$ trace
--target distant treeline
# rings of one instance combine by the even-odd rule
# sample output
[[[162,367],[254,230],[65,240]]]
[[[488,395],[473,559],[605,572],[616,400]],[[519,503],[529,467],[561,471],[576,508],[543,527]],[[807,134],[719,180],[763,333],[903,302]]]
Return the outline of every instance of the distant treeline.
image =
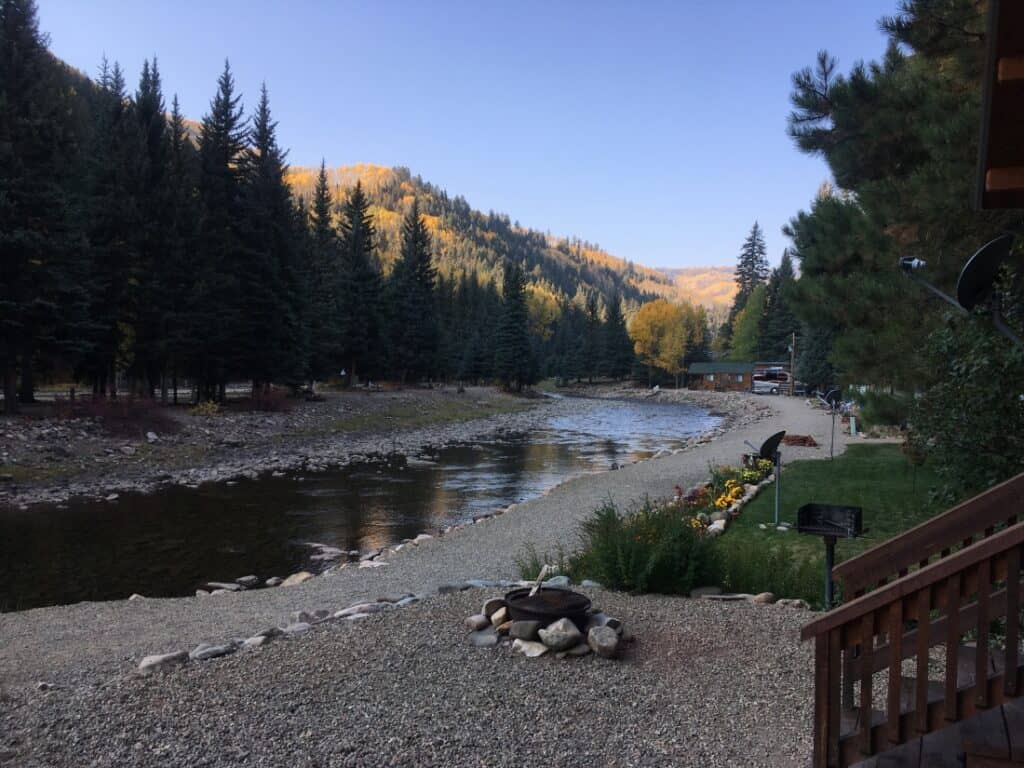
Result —
[[[627,376],[635,365],[622,307],[649,298],[630,281],[634,266],[611,259],[586,242],[550,239],[493,213],[485,215],[400,170],[367,192],[359,183],[344,189],[330,183],[326,167],[297,195],[276,132],[266,87],[247,116],[227,63],[200,126],[187,123],[174,96],[168,110],[157,61],[147,61],[132,93],[119,66],[104,61],[95,82],[68,68],[50,54],[32,0],[4,0],[0,8],[0,356],[7,410],[32,399],[37,380],[59,378],[87,382],[96,396],[114,395],[119,378],[137,395],[165,395],[187,378],[198,400],[223,399],[228,381],[250,380],[257,398],[273,384],[295,387],[344,374],[345,382],[383,378],[409,382],[426,379],[495,380],[517,390],[548,374],[562,377]],[[451,225],[438,235],[441,218]]]

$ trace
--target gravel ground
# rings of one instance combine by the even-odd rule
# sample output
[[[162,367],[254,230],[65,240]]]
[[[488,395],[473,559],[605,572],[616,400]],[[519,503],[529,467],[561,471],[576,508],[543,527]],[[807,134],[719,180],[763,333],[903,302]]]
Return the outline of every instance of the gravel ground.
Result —
[[[479,603],[482,593],[435,596],[438,586],[478,578],[518,578],[514,557],[529,542],[542,551],[574,543],[578,522],[609,497],[624,505],[644,496],[665,497],[706,480],[709,464],[736,463],[748,439],[756,445],[778,429],[813,435],[823,448],[785,448],[784,458],[826,457],[831,418],[798,399],[760,398],[771,405],[772,415],[681,453],[575,479],[497,516],[388,556],[383,568],[347,568],[296,586],[198,598],[140,599],[44,608],[0,616],[0,745],[18,765],[447,765],[523,765],[542,758],[556,765],[787,765],[808,755],[811,651],[796,638],[807,614],[782,608],[600,593],[598,604],[627,621],[639,639],[623,662],[531,660],[464,647],[460,619]],[[247,636],[283,622],[296,610],[336,609],[398,591],[434,596],[418,605],[351,625],[319,627],[310,635],[223,660],[193,665],[160,680],[129,676],[144,655],[173,652]],[[52,691],[37,690],[39,681],[56,685]]]
[[[472,589],[362,620],[320,625],[304,636],[151,677],[120,676],[104,687],[55,688],[12,701],[0,719],[0,748],[20,766],[407,766],[789,766],[809,761],[812,665],[809,646],[798,642],[799,627],[810,617],[806,612],[776,606],[625,595],[587,589],[596,605],[623,619],[636,637],[620,660],[524,658],[506,648],[469,648],[461,620],[498,592]]]

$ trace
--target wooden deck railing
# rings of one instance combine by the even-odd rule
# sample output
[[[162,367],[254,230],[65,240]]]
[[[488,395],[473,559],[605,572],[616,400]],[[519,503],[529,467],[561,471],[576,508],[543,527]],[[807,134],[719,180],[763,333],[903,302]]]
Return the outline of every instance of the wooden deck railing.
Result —
[[[907,573],[910,541],[905,534],[897,548],[886,544],[858,558],[863,563],[879,563],[873,552],[888,548],[893,559],[886,569],[904,574],[822,616],[802,629],[802,638],[815,640],[814,767],[846,766],[1018,696],[1024,684],[1024,667],[1020,666],[1021,557],[1024,546],[1024,523],[1014,523],[999,531],[985,531],[1010,518],[1007,506],[1020,506],[1019,478],[1014,479],[1017,496],[1005,496],[1005,484],[981,496],[988,498],[963,525],[972,529],[980,525],[986,535],[943,557],[941,553],[949,546],[950,520],[956,520],[963,505],[918,528],[922,549],[913,561],[920,567]],[[1005,651],[990,650],[990,629],[995,620],[1005,620]],[[859,687],[855,708],[843,708],[843,683]],[[913,661],[911,675],[904,675],[904,659]],[[929,563],[926,555],[940,553],[940,559]],[[988,507],[993,498],[1000,499],[998,506]],[[931,649],[943,645],[941,655]]]
[[[992,534],[1003,526],[1017,523],[1019,514],[1024,513],[1024,472],[875,547],[836,566],[833,570],[833,577],[842,583],[842,594],[848,600],[903,576],[913,569],[927,566],[936,556],[940,559],[948,556],[954,551]]]

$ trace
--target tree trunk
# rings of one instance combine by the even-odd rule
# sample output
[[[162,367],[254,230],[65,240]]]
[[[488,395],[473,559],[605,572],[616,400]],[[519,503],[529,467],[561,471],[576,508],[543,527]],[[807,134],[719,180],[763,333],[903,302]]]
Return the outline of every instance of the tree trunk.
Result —
[[[218,385],[218,401],[223,404],[226,403],[226,382],[221,381]]]
[[[18,393],[18,398],[21,403],[29,404],[34,402],[34,389],[35,387],[34,378],[33,355],[31,350],[24,350],[22,356],[22,363],[20,389]]]
[[[17,375],[17,371],[14,365],[13,361],[5,361],[3,375],[5,413],[10,414],[18,413]]]
[[[178,404],[178,378],[177,369],[175,368],[172,375],[172,382],[173,404],[176,405]]]

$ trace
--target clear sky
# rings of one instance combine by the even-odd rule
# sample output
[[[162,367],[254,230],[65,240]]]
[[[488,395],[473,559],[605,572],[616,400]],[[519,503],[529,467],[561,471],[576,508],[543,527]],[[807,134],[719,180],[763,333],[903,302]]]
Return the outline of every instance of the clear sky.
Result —
[[[780,227],[810,200],[828,173],[823,161],[798,154],[785,132],[791,72],[812,63],[818,49],[829,48],[845,72],[858,59],[879,58],[886,44],[876,21],[895,10],[896,0],[679,0],[663,2],[481,2],[257,0],[39,0],[41,23],[57,56],[93,75],[103,54],[121,63],[133,88],[144,58],[157,55],[168,96],[177,91],[186,115],[198,120],[206,110],[225,58],[229,58],[247,105],[253,104],[261,81],[266,80],[281,139],[294,165],[371,163],[405,166],[483,210],[503,211],[522,224],[561,235],[576,234],[620,256],[654,266],[730,264],[755,218],[764,226],[773,263],[787,244]]]

